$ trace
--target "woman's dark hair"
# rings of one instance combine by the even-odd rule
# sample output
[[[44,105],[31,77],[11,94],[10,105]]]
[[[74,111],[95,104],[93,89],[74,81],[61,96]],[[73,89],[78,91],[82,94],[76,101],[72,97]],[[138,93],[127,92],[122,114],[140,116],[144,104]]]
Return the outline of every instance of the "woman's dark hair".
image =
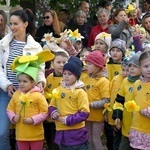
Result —
[[[4,37],[5,35],[5,33],[7,25],[7,14],[2,10],[0,10],[0,15],[2,15],[3,19],[2,24],[0,26],[0,39]]]
[[[25,10],[20,10],[14,11],[14,12],[10,14],[10,17],[14,15],[14,16],[18,16],[24,23],[27,22],[28,22],[28,25],[26,29],[26,34],[31,34],[34,38],[35,34],[35,21],[33,12],[29,9],[23,9]]]
[[[139,58],[139,65],[141,65],[141,62],[146,59],[149,58],[150,58],[150,51],[146,51],[142,53]]]

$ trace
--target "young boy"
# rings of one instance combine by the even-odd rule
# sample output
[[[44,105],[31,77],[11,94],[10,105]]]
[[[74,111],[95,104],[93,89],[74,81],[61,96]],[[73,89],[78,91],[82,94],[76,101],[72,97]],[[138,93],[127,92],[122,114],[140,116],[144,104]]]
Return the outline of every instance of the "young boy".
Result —
[[[118,75],[121,71],[121,63],[126,52],[126,45],[125,41],[124,41],[120,39],[116,39],[112,42],[109,52],[111,57],[106,65],[106,66],[108,73],[108,79],[111,81],[112,80],[114,76]]]
[[[50,117],[55,120],[56,128],[55,142],[59,145],[60,150],[68,149],[89,150],[88,134],[86,129],[85,126],[85,120],[88,118],[89,114],[89,105],[88,98],[86,93],[83,89],[84,85],[79,79],[82,71],[82,64],[78,57],[72,56],[71,56],[66,64],[64,65],[63,70],[63,80],[61,84],[57,89],[56,87],[56,91],[58,91],[58,98],[52,99],[50,103],[49,112]]]
[[[58,47],[55,50],[55,46],[51,44],[48,45],[52,48],[51,49],[52,53],[56,56],[54,58],[51,62],[51,66],[52,66],[54,70],[51,74],[50,73],[46,79],[45,95],[49,104],[51,99],[46,96],[47,94],[51,94],[53,89],[59,87],[62,79],[62,75],[63,67],[66,62],[67,61],[69,56],[67,52],[62,49]],[[58,150],[59,149],[57,145],[54,143],[54,139],[56,130],[55,127],[55,123],[49,118],[48,120],[44,122],[45,138],[47,142],[48,149]]]

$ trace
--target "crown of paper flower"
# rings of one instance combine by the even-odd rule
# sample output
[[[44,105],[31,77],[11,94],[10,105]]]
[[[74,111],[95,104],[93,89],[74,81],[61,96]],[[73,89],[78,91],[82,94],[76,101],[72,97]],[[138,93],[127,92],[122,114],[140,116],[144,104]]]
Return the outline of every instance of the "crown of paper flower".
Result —
[[[125,11],[127,14],[133,11],[134,9],[135,11],[135,6],[134,8],[132,4],[129,4],[127,8],[126,10],[125,8]]]
[[[55,41],[55,39],[52,32],[50,33],[45,33],[44,36],[44,38],[40,41],[45,42],[51,42]]]
[[[107,111],[112,111],[112,109],[110,107],[110,103],[105,103],[104,105],[104,109],[102,113],[103,114],[107,114],[109,112]]]
[[[111,34],[105,33],[107,32],[102,32],[102,34],[96,38],[99,39],[105,39],[107,37],[111,37]]]
[[[133,112],[136,113],[134,112],[139,111],[140,107],[136,104],[134,100],[130,100],[132,101],[125,102],[124,106],[128,112]]]
[[[49,60],[51,60],[55,57],[54,56],[50,51],[51,50],[45,50],[41,52],[40,52],[35,55],[17,56],[19,57],[15,58],[10,67],[12,70],[13,71],[17,71],[17,76],[22,73],[28,74],[30,76],[36,81],[36,77],[38,72],[38,70],[40,66],[39,66],[40,64]]]
[[[67,31],[67,28],[64,32],[60,33],[62,39],[63,38],[69,38],[74,44],[77,40],[81,40],[85,38],[79,33],[78,29],[74,30],[76,31],[73,31],[69,29]]]

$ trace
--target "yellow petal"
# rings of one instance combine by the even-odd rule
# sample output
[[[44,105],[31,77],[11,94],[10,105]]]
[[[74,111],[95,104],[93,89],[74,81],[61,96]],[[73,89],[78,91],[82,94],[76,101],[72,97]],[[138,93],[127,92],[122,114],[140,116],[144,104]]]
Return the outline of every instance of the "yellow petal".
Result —
[[[38,59],[38,56],[34,55],[35,56],[31,55],[29,56],[20,56],[19,61],[20,63],[24,63],[34,61]]]

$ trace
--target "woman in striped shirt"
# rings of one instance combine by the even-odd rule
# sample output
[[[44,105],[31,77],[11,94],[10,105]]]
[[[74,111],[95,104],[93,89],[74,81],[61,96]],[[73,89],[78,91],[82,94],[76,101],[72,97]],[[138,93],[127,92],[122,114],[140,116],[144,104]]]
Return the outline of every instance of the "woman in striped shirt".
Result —
[[[42,48],[39,43],[38,43],[34,40],[33,36],[35,32],[34,16],[31,10],[27,9],[25,10],[20,10],[13,12],[10,16],[10,26],[11,32],[4,37],[0,42],[0,89],[1,87],[0,94],[0,121],[1,119],[0,128],[0,149],[7,150],[11,149],[10,148],[9,139],[9,132],[10,122],[6,114],[6,108],[14,92],[18,87],[18,83],[16,79],[16,73],[12,73],[10,69],[10,65],[14,59],[18,56],[25,55],[33,55],[43,50],[42,49]],[[37,78],[36,83],[41,89],[42,89],[45,84],[44,69],[45,65],[43,63],[40,67]]]

